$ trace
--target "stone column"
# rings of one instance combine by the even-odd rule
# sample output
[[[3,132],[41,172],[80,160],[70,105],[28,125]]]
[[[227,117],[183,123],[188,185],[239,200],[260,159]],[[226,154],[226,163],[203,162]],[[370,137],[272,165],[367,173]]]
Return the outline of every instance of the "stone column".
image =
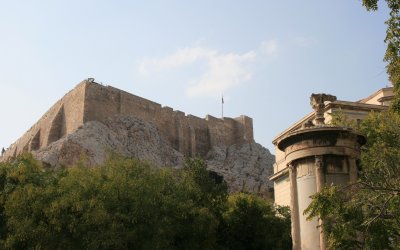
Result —
[[[297,181],[297,171],[296,166],[292,164],[294,163],[289,163],[288,166],[289,170],[290,186],[291,208],[291,224],[292,222],[291,229],[293,249],[294,250],[300,250],[301,248],[300,235],[299,212],[298,202]]]
[[[358,171],[357,166],[356,159],[352,157],[349,157],[349,182],[351,183],[355,183],[357,181],[358,175]]]
[[[322,190],[325,183],[325,176],[324,169],[323,156],[315,156],[316,178],[316,188],[317,192],[320,192]],[[326,248],[326,239],[323,230],[323,223],[322,219],[319,218],[318,221],[319,221],[320,241],[320,248],[321,250],[325,250]]]
[[[323,156],[315,156],[316,177],[317,192],[320,192],[322,189],[325,182],[324,173],[324,167],[323,160]]]

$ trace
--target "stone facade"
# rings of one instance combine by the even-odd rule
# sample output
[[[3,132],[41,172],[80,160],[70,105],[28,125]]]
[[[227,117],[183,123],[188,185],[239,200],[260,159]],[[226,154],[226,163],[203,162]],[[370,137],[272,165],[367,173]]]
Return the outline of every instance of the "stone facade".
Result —
[[[20,138],[7,149],[0,160],[5,160],[24,152],[30,152],[39,150],[75,131],[84,124],[90,121],[106,122],[107,118],[117,115],[130,116],[152,123],[175,150],[179,151],[185,156],[205,156],[209,150],[215,146],[219,147],[254,142],[252,121],[251,117],[243,116],[235,118],[225,117],[221,119],[208,115],[204,119],[175,110],[169,107],[164,107],[159,104],[116,88],[95,83],[93,79],[88,79],[79,84],[49,109],[41,119],[35,124]]]
[[[292,233],[293,249],[326,250],[326,240],[321,228],[323,221],[316,219],[308,220],[306,215],[302,213],[309,205],[311,201],[311,196],[321,191],[324,186],[337,185],[345,185],[356,182],[357,178],[358,167],[357,163],[361,152],[360,148],[366,142],[364,137],[355,133],[350,128],[319,125],[313,127],[300,129],[289,134],[278,143],[278,147],[285,152],[286,159],[288,162],[290,189],[290,201]]]
[[[323,102],[324,104],[322,109],[311,112],[275,137],[272,143],[275,145],[275,155],[276,161],[274,165],[273,176],[270,178],[274,183],[275,202],[279,205],[290,205],[290,191],[289,170],[288,166],[289,162],[286,158],[285,152],[279,149],[278,145],[281,140],[288,135],[303,128],[306,128],[318,123],[315,119],[317,115],[324,115],[318,119],[328,124],[332,121],[332,114],[339,112],[341,112],[349,119],[357,122],[364,119],[371,111],[379,112],[387,109],[393,96],[393,87],[387,87],[379,90],[372,94],[368,97],[355,102],[339,100],[332,98],[326,98]],[[310,104],[315,108],[318,108],[312,100]]]
[[[365,137],[354,132],[351,128],[326,125],[324,116],[325,104],[336,101],[336,97],[325,94],[311,94],[311,104],[315,112],[313,121],[309,120],[299,129],[290,132],[280,139],[277,145],[278,149],[284,154],[284,159],[286,163],[286,172],[276,173],[272,176],[272,180],[287,178],[289,182],[290,205],[293,249],[299,250],[304,249],[326,250],[326,238],[322,229],[323,224],[323,220],[314,218],[310,221],[304,213],[304,212],[310,204],[312,195],[322,190],[324,186],[339,185],[346,185],[357,181],[358,163],[361,151],[361,146],[366,143]],[[280,183],[275,182],[277,187]]]
[[[276,161],[274,165],[274,173],[269,179],[274,182],[275,203],[279,205],[289,205],[291,209],[291,226],[293,249],[312,249],[326,250],[326,238],[322,229],[323,221],[319,219],[308,220],[303,213],[310,203],[312,195],[321,191],[324,186],[335,185],[346,185],[357,181],[358,163],[362,145],[366,142],[364,137],[356,133],[349,128],[329,125],[333,114],[340,111],[350,120],[358,122],[363,119],[372,111],[380,112],[387,109],[393,97],[393,88],[386,88],[378,91],[369,97],[357,102],[338,101],[335,96],[324,94],[312,94],[310,103],[314,111],[303,118],[277,136],[273,142],[276,149]]]

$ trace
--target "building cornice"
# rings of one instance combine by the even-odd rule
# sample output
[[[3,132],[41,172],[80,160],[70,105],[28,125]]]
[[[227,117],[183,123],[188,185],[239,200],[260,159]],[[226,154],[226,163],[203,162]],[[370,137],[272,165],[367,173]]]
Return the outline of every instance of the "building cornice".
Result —
[[[325,106],[325,112],[331,109],[338,109],[355,110],[368,112],[375,111],[380,112],[388,109],[388,106],[363,103],[337,100],[337,101],[327,103]],[[272,143],[277,146],[277,142],[290,132],[300,129],[302,125],[306,122],[315,118],[315,114],[313,111],[305,116],[288,128],[279,134],[273,139]]]
[[[388,91],[392,91],[393,93],[393,87],[388,87],[380,89],[372,94],[366,98],[362,99],[356,102],[359,103],[365,103],[372,99],[376,96],[383,92]]]

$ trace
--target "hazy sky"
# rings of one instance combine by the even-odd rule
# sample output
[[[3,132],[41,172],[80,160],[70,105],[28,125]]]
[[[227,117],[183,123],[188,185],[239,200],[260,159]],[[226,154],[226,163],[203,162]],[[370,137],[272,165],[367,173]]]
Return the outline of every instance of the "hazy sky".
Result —
[[[361,0],[247,1],[218,0],[184,1],[108,1],[42,0],[10,1],[0,0],[0,147],[7,147],[27,130],[59,99],[83,79],[93,77],[99,82],[116,87],[178,110],[201,117],[207,114],[221,117],[221,93],[225,98],[224,115],[234,117],[245,114],[253,118],[255,139],[273,152],[272,140],[277,134],[311,111],[309,100],[311,93],[323,92],[335,95],[342,100],[358,100],[389,84],[382,59],[385,51],[384,37],[386,28],[384,22],[389,15],[385,5],[378,12],[368,13],[361,5]]]

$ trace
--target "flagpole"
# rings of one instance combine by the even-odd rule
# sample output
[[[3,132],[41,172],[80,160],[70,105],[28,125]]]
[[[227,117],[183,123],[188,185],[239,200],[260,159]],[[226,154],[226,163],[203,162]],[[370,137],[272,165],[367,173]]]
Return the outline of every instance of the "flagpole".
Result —
[[[223,93],[222,96],[222,119],[224,116],[224,102]]]

